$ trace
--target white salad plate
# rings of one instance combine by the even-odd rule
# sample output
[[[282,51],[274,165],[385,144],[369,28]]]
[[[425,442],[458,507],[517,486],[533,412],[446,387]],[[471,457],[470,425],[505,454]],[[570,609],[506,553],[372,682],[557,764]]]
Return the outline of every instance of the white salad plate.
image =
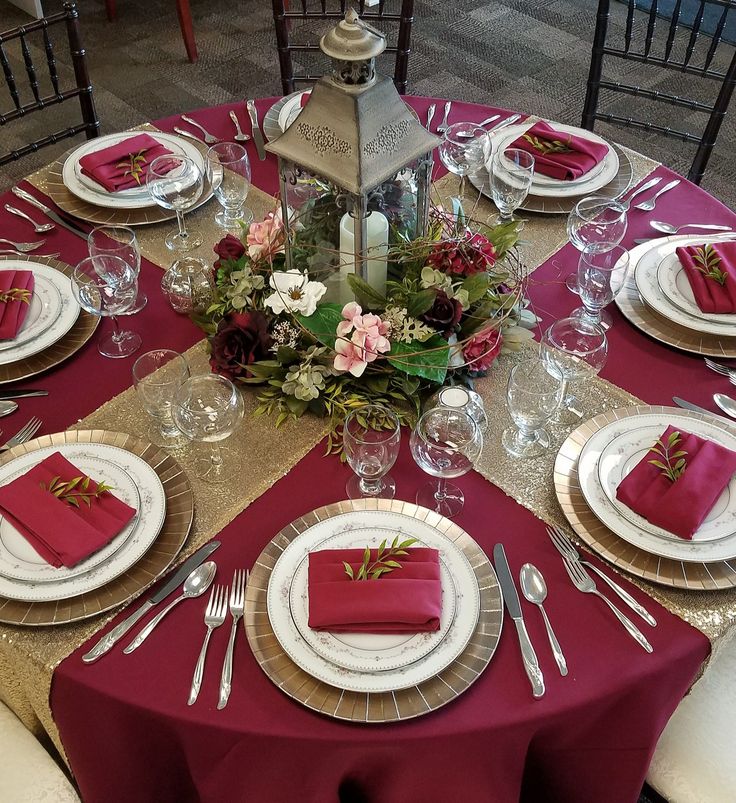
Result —
[[[0,352],[17,348],[26,344],[45,331],[57,320],[62,310],[62,296],[57,286],[43,274],[34,271],[34,290],[29,304],[29,308],[25,319],[15,338],[7,340],[0,340]]]

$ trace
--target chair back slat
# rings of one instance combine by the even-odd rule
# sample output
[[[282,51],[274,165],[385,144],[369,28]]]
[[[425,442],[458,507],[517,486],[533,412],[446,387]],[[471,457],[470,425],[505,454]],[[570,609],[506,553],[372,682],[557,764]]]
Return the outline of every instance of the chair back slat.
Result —
[[[625,52],[629,52],[631,47],[633,27],[635,4],[635,0],[628,0],[627,10],[626,25],[624,39]]]
[[[688,66],[692,57],[698,37],[703,19],[707,0],[701,0],[700,5],[693,24],[683,63],[684,66]]]
[[[44,47],[46,55],[46,59],[50,78],[55,94],[59,96],[59,79],[57,69],[55,56],[52,43],[49,35],[48,28],[44,26],[43,31]]]
[[[647,27],[647,31],[645,40],[644,55],[648,56],[650,52],[656,26],[657,13],[658,9],[658,0],[652,0],[650,7],[649,16]]]
[[[711,43],[705,58],[704,66],[705,70],[709,69],[721,40],[728,16],[729,9],[725,8],[722,13],[712,38]]]
[[[680,20],[681,6],[682,0],[676,0],[672,13],[665,49],[664,59],[669,61],[676,36]]]
[[[33,61],[27,41],[25,36],[21,36],[20,41],[26,71],[31,89],[36,102],[40,102],[39,84],[37,78]]]
[[[2,44],[0,41],[0,62],[2,66],[5,79],[12,100],[16,109],[20,109],[21,107],[20,95],[18,91],[13,72],[8,57]]]

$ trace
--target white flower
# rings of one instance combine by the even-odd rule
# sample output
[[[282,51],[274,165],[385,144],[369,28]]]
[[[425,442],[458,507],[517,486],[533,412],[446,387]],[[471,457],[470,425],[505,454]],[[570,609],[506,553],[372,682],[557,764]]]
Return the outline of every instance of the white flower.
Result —
[[[307,272],[303,273],[297,269],[273,272],[270,278],[270,287],[276,291],[264,300],[264,304],[269,307],[277,315],[285,311],[299,313],[306,317],[311,316],[316,310],[317,304],[327,290],[326,286],[320,282],[309,281]]]
[[[462,352],[462,346],[458,345],[458,340],[457,335],[453,333],[448,339],[448,344],[450,347],[449,354],[448,367],[453,368],[459,368],[465,366],[465,361]]]
[[[439,270],[434,269],[428,266],[422,268],[420,279],[420,284],[423,289],[435,288],[447,291],[452,289],[452,279],[446,274]]]

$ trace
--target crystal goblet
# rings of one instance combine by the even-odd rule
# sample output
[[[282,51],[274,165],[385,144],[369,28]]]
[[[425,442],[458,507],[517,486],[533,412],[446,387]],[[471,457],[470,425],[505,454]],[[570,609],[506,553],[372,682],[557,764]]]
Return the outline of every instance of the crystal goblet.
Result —
[[[461,178],[459,193],[461,202],[464,198],[466,176],[482,167],[483,163],[483,143],[489,136],[487,130],[474,123],[460,122],[448,127],[444,133],[438,149],[441,162],[449,171]]]
[[[367,405],[351,412],[346,418],[343,429],[343,443],[346,459],[354,473],[346,485],[346,492],[349,498],[354,499],[363,497],[392,499],[395,495],[396,488],[394,479],[388,473],[397,459],[400,443],[400,421],[394,412],[380,405]]]
[[[136,390],[142,405],[153,421],[152,441],[158,445],[170,448],[182,445],[181,433],[174,422],[172,410],[175,396],[181,386],[190,376],[189,366],[185,358],[177,352],[169,349],[156,349],[141,355],[133,365],[132,373]]]
[[[102,254],[109,254],[121,257],[132,266],[138,278],[140,277],[141,257],[139,244],[135,233],[131,228],[122,226],[99,226],[90,231],[87,238],[89,255],[93,257]],[[141,311],[147,303],[147,296],[140,288],[139,283],[137,296],[132,306],[124,314],[129,315]]]
[[[620,246],[615,246],[609,250],[601,250],[596,242],[587,246],[580,257],[578,272],[578,282],[579,292],[583,306],[573,311],[572,315],[599,325],[606,330],[612,326],[612,318],[605,308],[618,294],[626,281],[630,260],[628,251]]]
[[[533,180],[535,161],[533,156],[524,150],[509,148],[495,153],[492,160],[491,191],[493,201],[499,212],[499,223],[512,221],[515,210],[523,203],[529,192]]]
[[[149,192],[154,201],[162,208],[175,211],[178,224],[178,231],[169,233],[164,240],[169,250],[182,251],[189,251],[202,245],[202,238],[199,234],[188,231],[185,226],[184,213],[194,207],[201,197],[204,186],[204,177],[199,163],[185,155],[169,154],[155,158],[149,167],[147,175],[147,184]]]
[[[246,149],[238,143],[222,142],[211,146],[207,153],[207,173],[216,197],[223,208],[215,216],[215,222],[228,231],[239,232],[241,227],[249,225],[253,220],[253,212],[244,206],[251,186],[251,167]]]

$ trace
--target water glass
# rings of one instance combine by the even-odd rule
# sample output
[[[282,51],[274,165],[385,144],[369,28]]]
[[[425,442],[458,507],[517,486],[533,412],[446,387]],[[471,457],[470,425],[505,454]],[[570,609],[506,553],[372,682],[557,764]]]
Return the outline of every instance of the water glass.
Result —
[[[215,374],[191,376],[179,388],[175,396],[172,409],[174,422],[180,431],[192,441],[210,445],[207,457],[197,458],[194,463],[194,473],[205,482],[216,483],[232,480],[234,468],[228,469],[228,452],[220,443],[232,434],[243,418],[244,405],[241,393],[229,379]]]
[[[568,317],[554,322],[543,335],[541,346],[541,356],[547,371],[562,381],[561,395],[562,399],[556,418],[558,422],[579,420],[582,415],[575,397],[567,393],[568,383],[572,381],[583,381],[597,375],[605,364],[608,346],[606,336],[602,327],[580,318]]]
[[[400,443],[400,423],[398,417],[390,409],[377,405],[367,405],[351,412],[346,418],[343,429],[343,443],[345,456],[354,474],[346,484],[346,492],[349,498],[355,499],[364,497],[394,499],[396,487],[394,479],[388,473],[397,459]]]
[[[155,426],[152,435],[153,442],[163,447],[173,447],[181,445],[181,433],[174,422],[172,409],[175,396],[181,386],[190,376],[189,366],[185,358],[177,352],[169,349],[157,349],[141,355],[134,364],[132,370],[135,387],[142,405],[152,419]]]
[[[202,237],[198,234],[187,231],[184,220],[184,212],[193,208],[201,197],[204,186],[204,177],[199,163],[184,155],[170,154],[158,157],[150,164],[147,176],[147,184],[149,192],[154,201],[162,208],[175,211],[178,224],[178,231],[169,233],[164,240],[169,250],[182,251],[190,251],[202,245]]]
[[[491,190],[494,203],[499,211],[499,222],[507,222],[512,220],[514,211],[521,205],[527,196],[531,187],[534,173],[535,160],[533,156],[524,150],[509,148],[504,151],[500,150],[493,156],[492,163]]]
[[[209,181],[212,185],[214,193],[223,209],[215,215],[215,221],[226,230],[239,232],[241,224],[248,226],[253,220],[253,212],[244,206],[251,184],[251,168],[246,149],[238,143],[222,142],[211,146],[207,153],[207,168]]]
[[[134,231],[130,227],[116,226],[100,226],[95,228],[89,233],[87,238],[89,255],[93,257],[102,254],[109,254],[119,256],[131,265],[139,279],[140,275],[141,257],[140,248]],[[147,302],[147,297],[141,289],[139,284],[138,295],[130,309],[124,314],[133,314],[143,309]]]
[[[457,485],[448,483],[448,479],[462,476],[472,469],[482,450],[483,438],[479,428],[470,414],[464,411],[443,407],[437,407],[427,411],[422,415],[410,437],[410,449],[415,462],[425,472],[438,479],[421,487],[416,496],[417,504],[433,510],[447,517],[457,515],[462,509],[464,502],[463,492]]]
[[[578,287],[583,306],[572,313],[573,317],[577,317],[599,325],[606,330],[612,325],[611,315],[603,308],[612,302],[625,283],[630,261],[628,250],[620,246],[615,246],[609,250],[601,251],[598,243],[592,243],[585,248],[580,258],[578,272]]]
[[[543,428],[544,424],[553,416],[561,401],[563,384],[561,377],[549,373],[540,359],[530,359],[517,364],[511,371],[507,388],[507,406],[511,417],[515,425],[505,429],[502,434],[502,445],[511,456],[519,458],[535,457],[543,453],[549,444],[549,436]]]
[[[461,181],[459,193],[462,201],[464,197],[465,182],[466,176],[479,170],[483,165],[484,153],[483,144],[488,138],[488,131],[474,123],[460,122],[447,127],[439,146],[439,153],[441,161],[448,171],[460,177]]]
[[[618,200],[600,196],[589,196],[580,200],[569,214],[567,222],[567,232],[570,242],[581,252],[594,243],[598,250],[606,251],[620,244],[626,232],[627,226],[627,206]],[[572,292],[579,293],[577,272],[569,275],[566,279],[566,285]]]
[[[81,261],[74,270],[71,279],[72,290],[81,307],[90,314],[110,318],[114,327],[113,332],[98,340],[98,351],[104,356],[112,358],[122,358],[130,356],[140,348],[141,338],[137,333],[121,330],[117,316],[126,313],[134,303],[138,293],[137,282],[137,274],[128,262],[118,256],[102,254]]]

